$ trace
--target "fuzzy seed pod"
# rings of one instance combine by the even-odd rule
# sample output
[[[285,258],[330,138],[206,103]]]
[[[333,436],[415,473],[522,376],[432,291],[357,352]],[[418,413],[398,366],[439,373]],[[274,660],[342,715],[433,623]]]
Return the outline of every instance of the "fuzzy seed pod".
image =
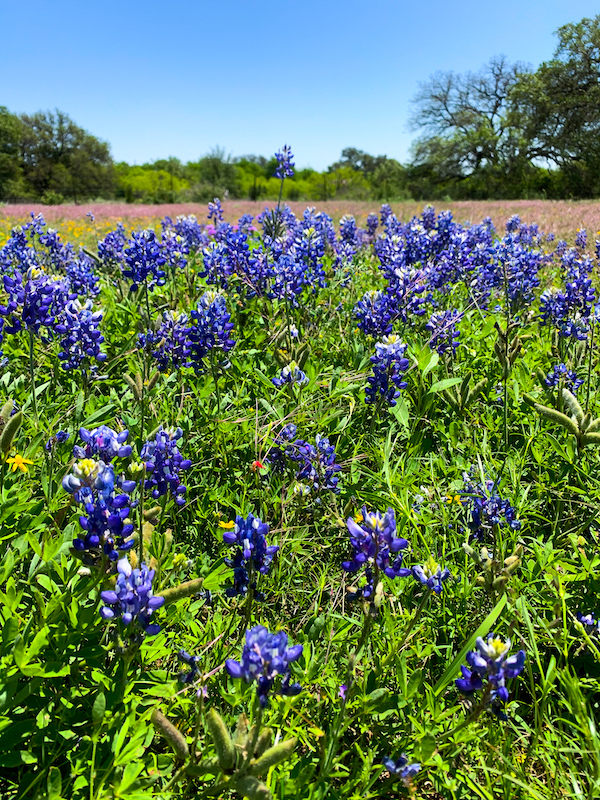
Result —
[[[0,419],[6,424],[10,418],[14,407],[14,401],[10,398],[2,407],[0,411]]]
[[[139,402],[141,398],[141,395],[139,391],[138,386],[135,380],[131,376],[124,372],[123,377],[124,380],[132,391],[134,395],[135,400]]]
[[[230,733],[218,712],[214,708],[210,708],[205,718],[206,726],[209,733],[214,743],[220,767],[224,770],[229,770],[234,767],[236,758],[234,745]]]
[[[564,403],[567,409],[576,419],[579,424],[581,424],[584,418],[584,412],[576,397],[567,389],[563,388],[562,395]]]
[[[535,408],[541,415],[554,422],[560,425],[577,438],[580,434],[579,427],[575,421],[564,414],[556,410],[536,403]]]
[[[271,728],[265,727],[260,731],[253,756],[257,758],[263,754],[271,745],[273,738],[273,732]]]
[[[206,758],[208,759],[203,759],[197,763],[188,765],[186,769],[186,774],[193,776],[199,776],[207,774],[217,774],[220,770],[219,762],[217,758]]]
[[[246,797],[250,800],[271,800],[272,796],[266,785],[255,777],[248,775],[236,780],[235,787],[237,791],[242,797]]]
[[[180,731],[167,718],[159,709],[154,709],[151,719],[154,726],[161,736],[168,741],[178,759],[183,761],[187,759],[189,755],[189,751],[186,739]]]
[[[148,391],[152,390],[156,384],[158,380],[159,376],[159,372],[155,371],[148,381],[148,386],[147,384]]]
[[[2,431],[0,438],[0,451],[5,455],[7,454],[11,447],[15,436],[22,423],[23,415],[20,410],[18,413],[11,417],[6,423]]]
[[[265,773],[272,767],[287,759],[294,751],[297,744],[297,739],[293,738],[280,743],[268,749],[255,761],[250,764],[250,774],[255,775],[260,775]]]
[[[166,589],[161,591],[161,596],[165,597],[165,605],[166,605],[184,598],[192,596],[200,592],[203,584],[203,578],[198,578],[183,583],[176,587]]]

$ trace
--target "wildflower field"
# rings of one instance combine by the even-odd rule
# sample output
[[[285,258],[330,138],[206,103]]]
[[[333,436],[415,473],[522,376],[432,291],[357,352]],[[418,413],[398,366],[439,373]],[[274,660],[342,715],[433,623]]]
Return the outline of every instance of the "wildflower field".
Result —
[[[483,798],[600,798],[600,742],[596,722],[600,697],[599,451],[597,268],[600,245],[584,230],[556,233],[513,217],[496,228],[490,217],[468,225],[430,207],[404,222],[386,205],[362,220],[281,205],[227,223],[217,198],[202,216],[165,217],[155,227],[103,220],[62,222],[60,234],[35,213],[6,231],[0,251],[0,614],[0,797],[4,800],[223,798]],[[281,184],[294,168],[288,147],[277,154]]]

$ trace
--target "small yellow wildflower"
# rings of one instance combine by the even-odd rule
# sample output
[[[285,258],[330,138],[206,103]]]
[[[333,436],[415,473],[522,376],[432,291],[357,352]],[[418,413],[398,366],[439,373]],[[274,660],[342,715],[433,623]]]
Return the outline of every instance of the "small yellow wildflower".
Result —
[[[450,494],[446,496],[446,503],[450,505],[453,504],[461,505],[462,503],[462,499],[460,495],[454,495],[454,496]]]
[[[230,530],[230,529],[234,528],[236,522],[232,521],[225,522],[221,521],[220,520],[218,524],[221,528]]]
[[[18,469],[24,473],[28,472],[28,465],[32,465],[34,462],[28,459],[24,458],[19,454],[17,454],[13,457],[7,458],[6,462],[11,465],[11,469],[14,473]]]
[[[354,520],[357,523],[359,523],[365,520],[361,512],[359,512],[355,515]]]

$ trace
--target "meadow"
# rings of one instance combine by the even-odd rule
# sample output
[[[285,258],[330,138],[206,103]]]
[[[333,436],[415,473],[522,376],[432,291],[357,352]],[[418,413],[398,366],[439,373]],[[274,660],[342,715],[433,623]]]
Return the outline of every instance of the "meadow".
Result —
[[[94,206],[89,217],[61,208],[1,209],[0,373],[0,796],[5,800],[226,798],[400,798],[509,800],[600,797],[600,740],[597,730],[600,672],[598,336],[596,204],[453,203],[449,212],[400,203],[366,214],[363,204],[327,204],[319,209],[213,201],[206,210]],[[277,156],[282,183],[291,167],[286,149]]]

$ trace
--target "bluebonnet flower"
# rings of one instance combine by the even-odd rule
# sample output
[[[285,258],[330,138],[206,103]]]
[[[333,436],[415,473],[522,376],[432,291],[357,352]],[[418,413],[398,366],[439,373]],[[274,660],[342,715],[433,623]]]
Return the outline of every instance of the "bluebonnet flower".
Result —
[[[125,229],[122,223],[118,221],[116,230],[109,232],[102,241],[98,242],[98,256],[106,271],[113,272],[116,268],[121,267],[125,257],[124,253],[127,240]]]
[[[164,249],[152,228],[132,233],[132,237],[129,241],[128,247],[124,249],[124,264],[122,268],[123,277],[128,278],[131,282],[130,290],[135,291],[144,283],[150,291],[156,286],[162,286],[166,283],[164,267],[166,260]]]
[[[437,312],[432,315],[425,327],[430,334],[429,345],[431,349],[436,351],[441,355],[450,350],[453,356],[459,344],[460,332],[456,326],[463,318],[463,314],[454,309],[442,312]]]
[[[254,219],[253,215],[249,214],[244,214],[238,219],[237,226],[238,231],[247,235],[253,230],[255,230],[252,225]]]
[[[366,292],[358,303],[354,306],[354,315],[358,321],[357,326],[366,335],[371,335],[375,337],[380,337],[390,334],[392,330],[392,322],[395,315],[395,310],[394,305],[390,303],[390,296],[380,291],[372,290]]]
[[[282,180],[293,177],[294,173],[294,168],[293,155],[290,148],[287,144],[282,149],[275,154],[277,161],[277,165],[273,176]]]
[[[294,256],[290,254],[282,254],[275,262],[273,266],[273,280],[271,286],[271,295],[281,300],[290,299],[293,305],[297,305],[297,298],[302,292],[307,282],[305,266],[302,262],[296,260]]]
[[[93,224],[95,221],[95,217],[92,211],[88,211],[86,214],[86,218],[87,216]]]
[[[143,445],[140,456],[145,465],[147,477],[145,483],[146,488],[150,488],[152,497],[157,499],[170,491],[178,506],[184,506],[187,488],[181,481],[181,473],[190,468],[191,460],[183,458],[179,450],[178,442],[183,436],[182,428],[170,429],[164,429],[161,424],[153,440],[147,440]]]
[[[145,333],[138,336],[138,341],[141,348],[148,350],[157,363],[157,367],[160,372],[164,372],[181,367],[189,366],[189,360],[191,352],[191,343],[189,338],[190,330],[188,316],[183,313],[177,315],[172,311],[163,311],[162,321],[155,331],[149,330]]]
[[[578,611],[576,616],[578,621],[583,625],[588,635],[596,634],[600,633],[600,621],[596,621],[594,614],[590,612],[590,613],[584,615],[582,612]]]
[[[208,243],[208,237],[194,214],[188,216],[182,215],[177,216],[174,223],[169,217],[165,217],[161,222],[163,230],[171,230],[182,239],[185,244],[186,251],[191,252],[195,252],[202,246]]]
[[[45,445],[45,449],[47,452],[51,452],[57,444],[63,444],[68,440],[70,436],[69,432],[62,430],[60,430],[48,440]]]
[[[554,388],[560,385],[568,389],[574,394],[577,390],[585,381],[579,378],[574,371],[568,369],[564,363],[554,365],[553,370],[547,374],[544,383],[550,388]]]
[[[225,591],[228,596],[245,595],[250,585],[255,591],[256,587],[255,581],[250,584],[250,572],[255,571],[261,574],[268,574],[274,556],[279,551],[279,546],[267,544],[266,536],[269,531],[269,526],[250,513],[246,519],[237,515],[233,530],[226,530],[223,534],[224,543],[230,545],[238,545],[239,549],[235,553],[234,558],[225,558],[225,563],[234,570],[234,584]],[[255,599],[262,600],[263,596],[257,593]]]
[[[581,229],[578,229],[576,233],[575,244],[576,247],[582,249],[580,250],[585,250],[587,245],[587,233],[585,228]]]
[[[214,225],[216,226],[223,221],[223,211],[220,199],[215,197],[213,201],[208,203],[208,216],[207,214],[209,220],[214,220]]]
[[[385,225],[390,217],[393,216],[393,213],[390,205],[386,203],[383,203],[380,210],[381,225]]]
[[[285,469],[287,449],[297,433],[297,427],[294,423],[290,423],[284,426],[274,439],[273,445],[269,450],[264,459],[266,463],[270,464],[272,471],[282,473]]]
[[[422,565],[417,565],[412,568],[412,574],[422,585],[426,586],[437,594],[441,594],[443,587],[443,582],[451,577],[449,569],[447,568],[442,569],[432,556]]]
[[[58,322],[54,327],[55,332],[59,334],[61,350],[57,355],[65,370],[84,369],[88,367],[91,359],[101,362],[106,361],[107,355],[101,351],[101,345],[105,340],[99,329],[99,325],[103,317],[103,311],[93,311],[92,301],[88,299],[83,305],[77,300],[67,303]]]
[[[280,377],[273,378],[272,383],[278,388],[284,385],[291,384],[295,384],[302,385],[308,382],[308,378],[305,372],[302,371],[294,361],[291,362],[281,369]]]
[[[368,235],[372,238],[374,238],[379,223],[378,218],[376,213],[370,213],[367,218],[366,227]]]
[[[342,569],[353,573],[365,566],[366,585],[358,590],[352,597],[361,596],[368,600],[376,590],[375,581],[380,571],[390,578],[406,577],[411,575],[411,570],[402,566],[403,558],[402,553],[408,546],[408,540],[397,536],[395,514],[392,508],[388,508],[384,515],[377,511],[368,513],[364,505],[357,520],[348,517],[347,525],[354,554],[351,560],[342,562]]]
[[[133,547],[134,541],[130,538],[133,532],[133,526],[129,521],[129,499],[127,494],[115,494],[115,477],[113,465],[85,457],[72,466],[72,472],[64,476],[62,483],[63,488],[74,497],[75,501],[83,505],[86,514],[79,517],[79,524],[84,532],[83,536],[76,537],[73,541],[74,552],[80,556],[85,564],[96,566],[100,558],[104,557],[112,561],[119,559],[119,553]]]
[[[496,526],[504,525],[509,527],[513,530],[521,529],[521,523],[516,517],[516,509],[511,506],[509,501],[501,498],[497,491],[497,484],[490,480],[486,480],[482,483],[472,483],[472,477],[464,471],[463,476],[465,490],[462,494],[464,505],[470,513],[470,518],[467,523],[473,539],[481,539]]]
[[[190,668],[190,672],[180,671],[178,678],[179,682],[186,684],[193,683],[196,679],[198,672],[198,664],[200,660],[200,656],[191,656],[185,649],[181,649],[177,655],[179,660]]]
[[[25,274],[16,271],[13,275],[4,274],[3,279],[4,289],[8,297],[7,303],[0,306],[0,316],[5,317],[4,333],[14,334],[24,329],[31,331],[37,335],[42,327],[51,331],[69,299],[69,293],[66,280],[50,277],[40,269],[31,266]]]
[[[508,656],[511,645],[510,639],[504,641],[491,632],[485,640],[480,636],[476,641],[476,650],[468,653],[466,657],[468,666],[461,666],[462,678],[455,680],[456,687],[462,693],[468,695],[480,690],[484,691],[482,703],[489,706],[493,713],[501,719],[506,721],[507,717],[503,709],[509,698],[509,694],[504,681],[517,677],[523,671],[525,660],[525,651],[521,650],[513,656]]]
[[[70,293],[73,299],[77,297],[97,296],[100,293],[99,276],[94,273],[94,264],[91,258],[81,251],[78,256],[69,261],[66,267],[66,275]]]
[[[173,276],[178,269],[183,270],[187,264],[187,255],[189,251],[185,239],[173,230],[168,229],[163,230],[161,239],[162,253],[165,259],[165,267],[169,269]]]
[[[230,314],[227,310],[225,298],[222,294],[212,291],[207,291],[198,302],[197,309],[191,312],[192,322],[189,333],[189,337],[191,345],[191,359],[196,370],[204,368],[204,358],[215,348],[227,354],[234,346],[236,341],[229,337],[234,326],[230,321]]]
[[[391,776],[396,776],[400,778],[406,786],[409,786],[413,778],[417,775],[421,768],[421,764],[417,762],[409,764],[407,756],[403,753],[399,758],[395,759],[388,757],[382,758],[382,763],[389,772]]]
[[[404,355],[407,345],[402,343],[397,335],[384,336],[382,341],[375,345],[375,355],[371,357],[373,375],[367,378],[368,384],[365,390],[365,403],[374,403],[380,398],[384,399],[390,406],[395,406],[402,389],[406,388],[407,384],[402,378],[409,365],[409,361]]]
[[[297,695],[301,690],[299,683],[291,683],[291,675],[290,664],[299,659],[303,651],[303,645],[296,645],[289,647],[287,634],[281,631],[271,634],[263,625],[257,625],[246,632],[246,642],[239,662],[232,659],[226,659],[225,667],[229,675],[234,678],[243,678],[246,683],[257,682],[257,696],[262,708],[268,707],[269,693],[274,689],[276,676],[281,674],[282,678],[279,693],[285,695]]]
[[[160,630],[160,625],[151,622],[151,617],[156,610],[164,605],[165,599],[160,596],[154,596],[152,587],[155,571],[150,569],[143,563],[140,569],[132,568],[127,558],[123,558],[118,561],[117,568],[118,574],[115,589],[101,592],[101,599],[106,605],[100,609],[100,615],[105,620],[119,618],[125,627],[131,625],[141,628],[146,635],[156,635]]]
[[[133,448],[126,443],[129,436],[129,431],[125,430],[118,433],[105,425],[90,430],[82,427],[79,430],[79,435],[85,446],[75,445],[73,449],[73,455],[77,458],[97,458],[106,463],[111,462],[115,457],[124,458],[130,457]]]
[[[328,438],[317,434],[315,441],[315,446],[301,439],[297,439],[286,448],[286,456],[299,467],[296,473],[296,480],[302,483],[306,483],[309,489],[313,489],[317,493],[323,490],[329,490],[335,493],[339,492],[338,484],[339,480],[337,473],[341,470],[341,466],[336,463],[336,455],[334,447],[330,443]]]

